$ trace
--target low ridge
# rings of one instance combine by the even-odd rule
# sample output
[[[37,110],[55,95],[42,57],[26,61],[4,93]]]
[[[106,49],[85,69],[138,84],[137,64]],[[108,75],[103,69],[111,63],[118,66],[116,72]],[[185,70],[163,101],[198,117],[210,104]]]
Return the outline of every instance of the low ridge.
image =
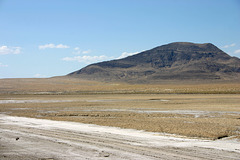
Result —
[[[85,67],[77,71],[71,73],[66,76],[78,77],[85,79],[103,81],[119,81],[139,83],[155,82],[163,80],[217,80],[215,79],[225,80],[236,79],[240,77],[240,59],[235,57],[230,56],[218,48],[214,45],[210,43],[199,44],[186,42],[177,42],[164,45],[160,46],[122,59],[114,60],[92,64]]]

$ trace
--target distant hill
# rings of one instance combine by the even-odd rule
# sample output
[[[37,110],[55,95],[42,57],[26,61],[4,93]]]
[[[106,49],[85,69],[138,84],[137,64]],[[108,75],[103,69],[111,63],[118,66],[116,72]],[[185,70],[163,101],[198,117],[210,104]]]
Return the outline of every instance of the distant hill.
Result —
[[[157,82],[163,80],[229,80],[236,79],[240,78],[240,59],[235,57],[230,56],[218,48],[214,45],[210,43],[198,44],[194,43],[182,42],[169,43],[171,44],[164,45],[142,52],[138,54],[121,59],[97,63],[89,65],[77,71],[71,73],[66,76],[77,77],[85,79],[103,81],[117,81],[139,83]]]

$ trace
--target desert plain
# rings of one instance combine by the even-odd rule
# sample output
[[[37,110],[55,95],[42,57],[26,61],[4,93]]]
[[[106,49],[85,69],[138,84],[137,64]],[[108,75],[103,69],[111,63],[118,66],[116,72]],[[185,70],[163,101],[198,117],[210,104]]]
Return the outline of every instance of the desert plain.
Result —
[[[231,159],[239,159],[240,155],[240,82],[185,82],[178,83],[169,81],[158,84],[138,84],[110,83],[89,81],[70,78],[60,78],[38,79],[1,79],[0,82],[0,128],[1,142],[0,159],[7,159],[119,159]],[[84,126],[99,128],[94,131],[84,128]],[[70,151],[68,153],[56,154],[64,150]],[[65,127],[70,125],[74,126],[71,128]],[[44,123],[49,125],[44,127]],[[31,146],[35,146],[35,151]],[[20,148],[24,146],[25,150]]]

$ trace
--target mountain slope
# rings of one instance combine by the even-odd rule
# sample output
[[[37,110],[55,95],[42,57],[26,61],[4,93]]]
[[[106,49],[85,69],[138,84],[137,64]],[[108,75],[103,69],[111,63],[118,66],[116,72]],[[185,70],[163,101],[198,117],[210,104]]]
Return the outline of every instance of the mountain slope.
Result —
[[[234,79],[238,78],[240,74],[240,59],[235,57],[230,56],[210,43],[199,44],[184,42],[177,42],[164,45],[140,53],[136,55],[130,56],[122,59],[103,62],[92,64],[75,72],[70,73],[69,76],[79,77],[85,79],[107,81],[143,82],[149,82],[172,79],[173,80],[193,80]]]

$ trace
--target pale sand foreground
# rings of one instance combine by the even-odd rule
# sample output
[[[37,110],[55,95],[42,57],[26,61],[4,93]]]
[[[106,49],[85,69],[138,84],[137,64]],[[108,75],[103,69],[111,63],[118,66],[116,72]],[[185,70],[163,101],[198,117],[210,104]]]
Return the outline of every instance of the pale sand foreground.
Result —
[[[211,140],[189,139],[172,135],[166,135],[159,133],[147,132],[129,129],[124,129],[113,127],[105,127],[96,125],[71,122],[66,122],[29,118],[0,115],[0,159],[5,160],[16,159],[20,160],[35,159],[69,159],[73,160],[90,159],[167,159],[226,159],[234,159],[236,160],[240,158],[240,148],[239,141],[228,138],[213,141]]]

